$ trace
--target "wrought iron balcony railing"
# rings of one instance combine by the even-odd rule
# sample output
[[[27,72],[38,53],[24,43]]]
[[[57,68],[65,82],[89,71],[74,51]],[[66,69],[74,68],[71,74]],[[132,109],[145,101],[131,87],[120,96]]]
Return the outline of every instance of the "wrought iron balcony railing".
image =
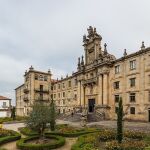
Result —
[[[26,88],[22,91],[24,91],[24,93],[28,93],[29,91],[30,90]]]
[[[44,93],[49,93],[49,90],[47,89],[42,89],[39,88],[35,89],[35,92]]]

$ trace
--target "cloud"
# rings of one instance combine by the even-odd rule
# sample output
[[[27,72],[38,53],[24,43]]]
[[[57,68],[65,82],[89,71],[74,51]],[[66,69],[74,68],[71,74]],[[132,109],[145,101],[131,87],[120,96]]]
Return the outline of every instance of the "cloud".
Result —
[[[53,74],[53,78],[60,77],[61,74],[65,75],[68,73],[70,74],[77,69],[77,58],[82,55],[84,55],[84,50],[82,46],[82,35],[88,32],[86,30],[89,25],[97,27],[97,30],[103,38],[102,45],[106,42],[108,46],[108,51],[118,57],[121,57],[125,48],[126,48],[128,53],[137,51],[140,47],[143,39],[145,42],[148,47],[150,42],[149,34],[150,18],[149,16],[150,12],[149,5],[150,7],[150,2],[146,0],[128,0],[124,1],[116,0],[111,1],[109,0],[77,0],[73,1],[67,0],[43,0],[45,1],[37,0],[29,0],[23,1],[13,0],[15,1],[8,0],[0,1],[0,71],[1,69],[0,78],[0,93],[5,96],[10,95],[13,99],[13,103],[15,98],[13,90],[17,86],[23,82],[23,77],[24,71],[32,65],[38,70],[46,71],[50,68]]]

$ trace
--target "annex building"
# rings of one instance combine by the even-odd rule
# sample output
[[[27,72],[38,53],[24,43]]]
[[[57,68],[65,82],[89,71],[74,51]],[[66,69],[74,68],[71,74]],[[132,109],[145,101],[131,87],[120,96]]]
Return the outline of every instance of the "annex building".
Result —
[[[101,44],[102,38],[97,32],[96,29],[90,26],[87,30],[89,34],[83,36],[84,57],[78,58],[77,70],[71,76],[67,76],[58,80],[52,80],[52,75],[50,71],[46,72],[37,71],[32,67],[27,71],[25,72],[24,79],[24,84],[16,88],[16,106],[17,114],[22,116],[26,115],[30,112],[32,104],[36,101],[41,100],[46,103],[50,103],[52,97],[57,107],[58,113],[69,113],[73,112],[75,113],[84,111],[88,114],[92,114],[96,117],[100,119],[116,119],[116,112],[118,108],[118,102],[120,97],[122,97],[124,108],[124,118],[129,120],[148,121],[150,122],[150,47],[146,48],[143,41],[141,48],[134,53],[128,55],[125,49],[122,57],[118,59],[107,51],[107,46],[108,45],[104,44],[104,48]]]

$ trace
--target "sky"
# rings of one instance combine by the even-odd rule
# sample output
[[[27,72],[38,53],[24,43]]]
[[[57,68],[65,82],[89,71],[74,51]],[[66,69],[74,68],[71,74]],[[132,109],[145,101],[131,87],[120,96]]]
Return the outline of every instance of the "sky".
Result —
[[[26,69],[27,71],[32,64],[35,70],[47,71],[51,69],[54,78],[60,78],[61,75],[65,76],[67,74],[71,75],[72,71],[76,71],[77,65],[77,58],[84,54],[84,50],[82,44],[82,38],[84,34],[87,34],[87,28],[90,26],[96,27],[98,33],[103,37],[102,44],[107,43],[108,52],[116,56],[117,58],[122,57],[124,49],[127,49],[128,54],[132,53],[139,50],[142,42],[144,40],[146,48],[150,46],[150,2],[149,0],[0,0],[0,95],[12,98],[12,104],[15,105],[15,88],[23,83],[24,79],[23,76]]]

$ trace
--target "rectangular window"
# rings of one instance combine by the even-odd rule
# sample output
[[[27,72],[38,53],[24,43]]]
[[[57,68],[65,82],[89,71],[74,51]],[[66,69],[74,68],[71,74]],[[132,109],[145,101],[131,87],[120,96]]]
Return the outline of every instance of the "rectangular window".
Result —
[[[135,78],[131,78],[130,81],[130,87],[134,87],[135,85]]]
[[[38,80],[38,76],[39,75],[35,74],[35,80]]]
[[[115,113],[118,113],[118,107],[115,107]]]
[[[58,97],[60,98],[60,93],[58,93]]]
[[[131,62],[130,60],[130,69],[132,70],[136,69],[136,60],[132,60]]]
[[[114,89],[119,89],[119,81],[115,81],[117,82],[114,82]]]
[[[134,93],[130,93],[130,102],[135,102],[136,100],[136,96],[135,98],[136,94]]]
[[[118,66],[115,66],[115,74],[121,73],[120,72],[120,65],[116,65]]]
[[[74,82],[75,82],[75,86],[77,86],[77,79],[75,79]]]
[[[60,89],[60,84],[58,84],[58,89]]]
[[[63,105],[65,105],[65,100],[63,100]]]
[[[63,92],[63,97],[65,97],[65,92]]]
[[[119,101],[119,95],[115,95],[115,103],[118,103]]]
[[[3,107],[6,107],[6,102],[3,102]]]
[[[71,87],[71,81],[68,81],[68,87]]]
[[[130,114],[135,114],[135,107],[130,107]]]
[[[65,83],[64,84],[63,82],[62,87],[65,88]]]
[[[47,81],[47,76],[44,76],[44,81]]]
[[[43,85],[40,85],[40,91],[43,91]]]

